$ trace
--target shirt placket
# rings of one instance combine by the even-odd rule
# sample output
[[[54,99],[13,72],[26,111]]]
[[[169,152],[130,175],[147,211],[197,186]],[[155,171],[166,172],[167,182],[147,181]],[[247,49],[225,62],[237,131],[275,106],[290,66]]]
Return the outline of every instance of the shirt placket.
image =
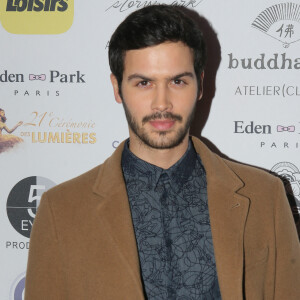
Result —
[[[164,241],[163,241],[165,249],[166,257],[166,281],[167,279],[166,286],[168,298],[166,299],[175,299],[176,295],[176,291],[173,284],[173,274],[172,263],[173,255],[172,242],[172,238],[170,228],[171,221],[174,216],[172,216],[172,210],[169,209],[170,203],[171,186],[170,179],[167,173],[163,172],[160,177],[158,183],[158,189],[159,193],[161,193],[160,197],[160,201],[162,209],[162,222],[164,237]]]

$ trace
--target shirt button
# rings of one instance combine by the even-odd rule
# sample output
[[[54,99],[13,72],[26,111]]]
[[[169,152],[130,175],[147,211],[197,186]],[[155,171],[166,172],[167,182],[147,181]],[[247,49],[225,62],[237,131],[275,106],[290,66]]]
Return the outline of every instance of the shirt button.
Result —
[[[172,245],[172,240],[169,238],[167,238],[166,241],[166,246],[169,247]]]

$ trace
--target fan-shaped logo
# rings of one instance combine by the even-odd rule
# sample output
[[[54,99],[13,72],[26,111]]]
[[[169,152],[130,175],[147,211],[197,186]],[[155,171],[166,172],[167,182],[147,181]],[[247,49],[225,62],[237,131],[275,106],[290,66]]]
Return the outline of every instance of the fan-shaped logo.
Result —
[[[278,41],[282,43],[284,48],[288,48],[292,44],[300,40],[300,4],[293,3],[282,3],[274,5],[266,9],[259,14],[253,22],[252,25],[255,29],[259,30],[265,34]]]
[[[22,300],[24,299],[25,285],[25,273],[21,273],[23,274],[19,275],[13,283],[11,287],[10,294],[10,300]]]
[[[271,169],[271,172],[274,172],[278,174],[283,181],[284,181],[289,200],[292,198],[293,201],[296,206],[297,207],[293,207],[293,211],[296,215],[300,213],[300,172],[298,168],[293,164],[289,162],[281,162],[277,164]]]
[[[28,238],[30,237],[31,228],[35,217],[36,213],[41,197],[42,193],[46,191],[57,184],[48,179],[43,177],[32,176],[24,179],[20,181],[14,186],[9,194],[7,202],[7,214],[10,222],[17,232]]]

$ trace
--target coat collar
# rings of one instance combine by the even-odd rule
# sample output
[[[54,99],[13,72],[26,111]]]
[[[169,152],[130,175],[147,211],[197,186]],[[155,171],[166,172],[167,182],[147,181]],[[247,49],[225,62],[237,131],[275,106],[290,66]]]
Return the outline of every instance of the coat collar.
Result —
[[[213,185],[217,184],[232,189],[235,193],[245,186],[243,182],[225,162],[220,157],[209,150],[206,145],[197,138],[192,137],[193,144],[203,163],[210,184]],[[109,158],[105,161],[100,169],[93,188],[94,192],[104,198],[109,200],[112,194],[116,193],[123,186],[125,187],[121,164],[121,159],[125,141],[123,141]],[[237,205],[236,201],[232,199],[229,199],[229,207]]]
[[[242,286],[243,278],[243,239],[244,227],[248,211],[249,203],[249,199],[238,193],[242,190],[244,183],[227,164],[224,160],[212,152],[197,138],[193,138],[193,142],[196,150],[199,154],[206,171],[208,200],[209,210],[217,270],[220,288],[223,300],[230,299],[243,299],[243,290]],[[101,167],[93,188],[94,193],[101,197],[98,209],[101,216],[100,220],[108,231],[116,248],[120,256],[126,264],[134,282],[139,286],[139,292],[142,296],[142,286],[139,265],[137,248],[125,183],[124,182],[121,166],[121,159],[124,143],[124,141],[115,151],[112,156],[107,159]]]
[[[121,167],[121,157],[124,145],[123,141],[112,155],[101,166],[92,191],[100,198],[99,205],[97,209],[99,213],[99,221],[107,233],[107,235],[111,237],[112,245],[112,250],[111,255],[119,255],[120,259],[120,268],[127,270],[128,274],[126,279],[133,288],[135,295],[134,299],[144,299],[143,294],[143,288],[141,279],[138,254],[133,226],[131,216],[129,203],[125,184]],[[112,277],[112,275],[108,274],[107,275]]]

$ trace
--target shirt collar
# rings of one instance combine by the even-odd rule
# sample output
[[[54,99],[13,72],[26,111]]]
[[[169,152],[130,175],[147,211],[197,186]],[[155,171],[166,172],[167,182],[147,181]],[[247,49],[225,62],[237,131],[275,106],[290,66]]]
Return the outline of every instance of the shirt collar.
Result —
[[[198,156],[194,148],[192,141],[190,139],[189,142],[188,147],[184,155],[174,165],[167,169],[164,169],[149,163],[139,158],[132,153],[129,148],[129,139],[125,142],[124,149],[122,155],[122,167],[126,182],[132,178],[134,181],[134,178],[142,176],[147,178],[147,184],[154,188],[156,187],[158,182],[162,175],[166,178],[166,176],[162,174],[166,174],[170,180],[170,183],[175,190],[179,190],[192,174],[195,167],[197,158]]]

